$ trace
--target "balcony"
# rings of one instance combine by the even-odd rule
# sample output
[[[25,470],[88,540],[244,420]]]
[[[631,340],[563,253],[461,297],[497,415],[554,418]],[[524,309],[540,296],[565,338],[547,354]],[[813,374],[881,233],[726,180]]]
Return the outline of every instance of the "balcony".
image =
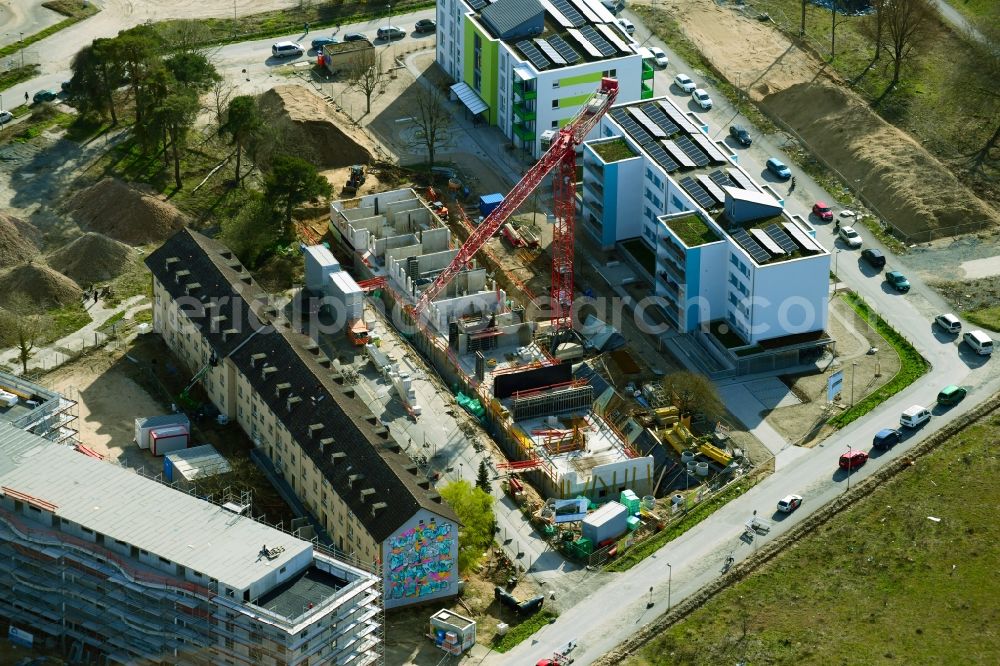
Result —
[[[528,87],[527,84],[519,79],[514,80],[513,88],[514,94],[523,100],[532,100],[537,98],[537,91],[532,87]]]
[[[534,121],[537,115],[534,109],[528,109],[523,103],[515,103],[513,106],[514,115],[523,121]]]
[[[514,134],[519,138],[526,142],[533,142],[535,139],[535,134],[533,129],[529,129],[524,123],[515,123],[513,127]]]
[[[648,85],[643,81],[641,88],[641,99],[649,99],[654,96],[653,91],[652,85]]]
[[[641,77],[642,81],[650,80],[653,79],[655,73],[653,67],[647,62],[643,61],[642,66],[642,72]]]

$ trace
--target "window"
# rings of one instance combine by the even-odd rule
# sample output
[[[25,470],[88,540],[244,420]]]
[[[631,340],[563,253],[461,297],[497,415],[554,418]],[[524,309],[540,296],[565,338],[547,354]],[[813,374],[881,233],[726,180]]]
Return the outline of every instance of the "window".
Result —
[[[552,88],[554,89],[558,89],[560,86],[560,81],[558,80],[554,80],[552,83]]]
[[[161,557],[159,557],[160,562],[166,564],[171,564],[171,561],[168,559]]]
[[[93,530],[81,525],[81,530],[86,533],[91,534],[93,534]]]
[[[558,129],[558,122],[557,120],[553,120],[552,122],[551,120],[551,129]]]
[[[478,33],[474,33],[474,49],[473,72],[473,87],[477,92],[481,92],[482,76],[481,70],[482,62],[482,38]]]
[[[553,101],[552,99],[552,108],[555,109],[559,108],[559,101],[558,99],[554,99]]]

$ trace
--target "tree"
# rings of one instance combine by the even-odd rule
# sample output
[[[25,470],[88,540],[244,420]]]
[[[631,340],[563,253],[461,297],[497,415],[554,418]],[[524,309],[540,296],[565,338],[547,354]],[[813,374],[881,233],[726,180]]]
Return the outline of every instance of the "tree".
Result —
[[[992,132],[982,145],[971,155],[974,167],[980,170],[986,162],[994,159],[993,154],[1000,143],[1000,88],[995,83],[1000,80],[1000,4],[994,3],[988,13],[975,24],[976,32],[969,35],[967,39],[979,72],[963,71],[956,83],[956,88],[962,91],[958,96],[966,104],[974,108],[977,116],[983,119],[983,128]],[[991,81],[993,85],[983,84]]]
[[[284,230],[283,236],[286,241],[290,241],[295,237],[292,222],[292,213],[295,206],[314,198],[322,196],[329,197],[332,193],[332,186],[323,176],[319,175],[313,165],[300,158],[284,155],[274,158],[271,172],[265,183],[265,189],[268,199],[283,209],[282,218]]]
[[[261,193],[253,191],[247,193],[244,204],[236,215],[223,221],[221,227],[221,237],[226,246],[230,248],[245,265],[254,269],[274,246],[281,235],[281,227],[273,208]]]
[[[703,375],[687,371],[680,371],[667,375],[661,383],[671,402],[683,414],[701,413],[710,419],[718,418],[725,413],[725,408],[714,385],[709,378]]]
[[[862,72],[852,81],[852,85],[860,81],[880,59],[883,48],[884,16],[883,7],[886,0],[869,0],[872,12],[863,19],[859,25],[859,31],[874,44],[875,50],[871,60]]]
[[[364,94],[366,99],[366,113],[371,113],[371,98],[375,91],[381,86],[385,76],[385,72],[382,66],[380,53],[374,49],[369,49],[360,53],[351,60],[347,68],[347,79],[350,85]]]
[[[259,136],[262,125],[262,121],[255,98],[248,96],[237,96],[230,101],[227,109],[225,121],[219,131],[230,135],[236,148],[236,172],[235,179],[237,184],[241,184],[241,158],[244,146]]]
[[[426,150],[428,157],[428,166],[433,181],[433,169],[436,151],[444,146],[448,138],[448,131],[452,123],[451,115],[444,95],[435,87],[424,86],[418,84],[414,100],[413,121],[417,129],[411,143]]]
[[[902,67],[912,58],[916,45],[925,43],[933,31],[936,12],[928,0],[884,0],[882,7],[884,27],[884,43],[893,64],[893,77],[878,101],[884,98],[900,82]]]
[[[180,158],[181,148],[185,145],[188,132],[194,122],[199,106],[197,95],[192,91],[186,90],[169,94],[157,108],[154,114],[154,122],[159,126],[164,128],[169,136],[174,165],[175,184],[179,190],[182,186],[180,167]]]
[[[220,79],[211,88],[212,111],[215,118],[215,123],[220,127],[224,124],[229,104],[237,88],[231,83]]]
[[[137,125],[142,124],[144,109],[153,107],[152,105],[144,103],[143,96],[146,91],[145,86],[147,75],[153,65],[158,64],[157,55],[160,45],[160,40],[153,30],[148,26],[142,25],[120,33],[112,41],[114,45],[114,55],[123,68],[135,102],[136,116],[135,120]]]
[[[14,346],[18,352],[17,357],[22,365],[22,373],[27,374],[27,363],[33,356],[36,345],[43,339],[43,333],[49,329],[50,324],[46,316],[38,312],[38,307],[22,294],[16,294],[7,299],[5,307],[0,309],[0,342],[5,346]]]
[[[463,572],[474,566],[493,542],[495,520],[493,510],[493,499],[488,493],[464,480],[459,480],[447,484],[440,488],[440,495],[454,510],[462,524],[459,530],[459,571]]]
[[[481,460],[479,466],[478,470],[476,486],[489,494],[491,491],[489,472],[485,460]]]
[[[214,66],[204,54],[191,51],[184,51],[171,56],[164,60],[164,64],[179,84],[192,87],[199,92],[208,92],[216,82],[221,82],[222,78]]]
[[[103,117],[110,116],[113,124],[117,124],[118,120],[113,93],[124,81],[124,71],[117,59],[113,40],[105,39],[96,39],[91,45],[85,46],[74,56],[71,66],[72,76],[70,83],[70,93],[82,113],[94,112]]]

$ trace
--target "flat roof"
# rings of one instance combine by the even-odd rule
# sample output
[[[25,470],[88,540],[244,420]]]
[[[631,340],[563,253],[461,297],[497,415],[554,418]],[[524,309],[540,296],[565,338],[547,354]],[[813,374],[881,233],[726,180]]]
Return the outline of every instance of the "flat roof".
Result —
[[[78,453],[73,448],[53,443],[5,423],[0,423],[0,486],[54,505],[55,515],[116,540],[124,542],[203,574],[235,589],[243,589],[286,564],[304,551],[313,551],[310,543],[139,475],[131,470]],[[260,556],[261,545],[285,548],[273,561]]]
[[[296,618],[308,610],[336,596],[339,591],[348,585],[349,581],[314,567],[309,567],[292,579],[281,584],[258,599],[255,605],[265,608],[283,617]]]
[[[614,431],[588,408],[584,414],[577,413],[576,418],[586,423],[580,430],[586,438],[585,448],[557,454],[549,453],[544,444],[546,438],[545,434],[532,434],[536,430],[548,430],[552,429],[547,416],[517,422],[514,426],[535,443],[535,449],[540,457],[550,462],[560,475],[570,472],[576,472],[586,479],[594,467],[630,459],[624,448],[624,443]],[[566,412],[558,416],[570,416],[574,412]]]

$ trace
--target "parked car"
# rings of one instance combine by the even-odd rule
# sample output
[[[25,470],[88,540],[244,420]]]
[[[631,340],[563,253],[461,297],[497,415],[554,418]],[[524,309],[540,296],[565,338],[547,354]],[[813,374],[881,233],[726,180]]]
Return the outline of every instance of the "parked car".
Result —
[[[901,441],[903,435],[899,430],[890,428],[884,428],[877,432],[873,439],[873,448],[880,450],[888,450]]]
[[[661,49],[652,45],[649,50],[653,55],[655,63],[660,67],[667,67],[669,63],[666,53]]]
[[[900,422],[903,427],[916,428],[930,420],[931,414],[928,409],[920,405],[914,405],[904,410],[900,417]]]
[[[817,201],[812,208],[812,213],[816,215],[820,219],[824,221],[831,221],[833,218],[833,211],[824,201]]]
[[[886,281],[897,291],[903,293],[909,292],[910,284],[904,274],[898,271],[890,271],[886,273]]]
[[[840,456],[839,463],[840,470],[841,469],[850,471],[858,468],[867,462],[869,455],[865,452],[858,449],[852,449]]]
[[[880,270],[886,266],[886,259],[884,255],[880,250],[873,248],[867,248],[861,252],[862,258],[871,266]]]
[[[311,41],[311,49],[315,52],[320,53],[325,46],[339,43],[337,39],[331,36],[332,37],[320,37]]]
[[[622,29],[628,34],[631,35],[635,32],[635,28],[634,24],[627,19],[623,18],[617,18],[617,22]]]
[[[13,114],[9,111],[4,110],[0,112],[0,126],[11,122],[14,118]]]
[[[937,403],[940,405],[950,406],[955,405],[962,401],[967,396],[967,389],[956,385],[949,385],[940,391],[937,397]]]
[[[421,33],[436,32],[436,19],[421,19],[416,22],[414,28],[415,32]]]
[[[692,97],[697,104],[704,110],[710,110],[713,106],[713,102],[707,92],[702,89],[697,89],[692,92]]]
[[[863,241],[859,234],[850,226],[841,226],[838,232],[841,239],[851,248],[860,248]]]
[[[963,341],[979,355],[991,355],[993,348],[993,340],[981,330],[974,330],[964,334]]]
[[[389,25],[390,26],[384,26],[378,29],[377,34],[377,38],[381,40],[392,40],[405,38],[406,34],[405,31],[398,27]]]
[[[729,129],[730,136],[742,146],[749,147],[752,143],[752,139],[748,131],[742,125],[732,125]]]
[[[50,89],[44,89],[35,93],[33,97],[34,103],[48,102],[54,100],[58,97],[58,92]]]
[[[696,85],[692,79],[685,74],[680,73],[675,76],[674,82],[684,93],[691,93],[696,89]]]
[[[934,322],[945,331],[952,334],[957,334],[961,332],[962,325],[959,319],[954,314],[948,313],[946,314],[940,314],[935,317]]]
[[[272,56],[278,58],[293,57],[297,57],[301,56],[305,53],[305,49],[300,44],[290,41],[283,41],[272,44]]]
[[[343,42],[365,41],[368,39],[367,36],[362,33],[346,33],[343,37]]]
[[[777,506],[778,511],[785,513],[790,513],[797,509],[801,504],[803,499],[800,495],[790,494],[778,501]]]
[[[768,171],[782,179],[788,179],[792,176],[790,170],[780,159],[772,157],[767,160],[766,167]]]

